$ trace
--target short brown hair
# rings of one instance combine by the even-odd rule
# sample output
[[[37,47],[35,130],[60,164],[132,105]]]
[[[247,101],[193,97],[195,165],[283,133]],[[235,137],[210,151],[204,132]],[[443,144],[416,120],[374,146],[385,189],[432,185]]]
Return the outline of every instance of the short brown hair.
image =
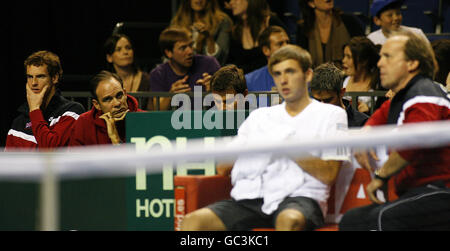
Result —
[[[341,70],[340,70],[332,63],[328,62],[320,65],[314,69],[313,77],[310,84],[310,89],[320,91],[333,91],[339,95],[343,87],[343,82],[344,76]]]
[[[27,67],[32,65],[35,66],[41,66],[45,65],[47,66],[47,70],[51,78],[58,76],[60,81],[62,77],[63,72],[61,64],[59,57],[55,54],[51,52],[47,51],[38,51],[29,56],[24,62],[25,72],[27,68]]]
[[[435,54],[430,43],[422,37],[412,32],[408,31],[402,31],[393,33],[391,37],[398,36],[404,36],[408,38],[404,46],[404,53],[407,60],[417,60],[419,63],[419,74],[422,74],[432,79],[433,79],[438,69],[438,65],[436,59]]]
[[[283,28],[279,26],[273,25],[274,26],[270,26],[263,30],[263,31],[259,36],[258,41],[260,48],[264,47],[265,46],[269,48],[270,48],[270,37],[272,34],[279,33],[283,33],[283,32],[287,34],[287,33]]]
[[[246,80],[242,69],[239,68],[235,65],[231,64],[223,67],[218,70],[212,77],[211,82],[211,92],[223,92],[232,89],[237,93],[244,94],[247,88]]]
[[[182,41],[186,41],[192,38],[192,35],[190,31],[183,27],[173,26],[171,26],[162,31],[159,38],[159,43],[160,49],[163,55],[166,56],[165,54],[165,50],[167,50],[172,51],[176,43],[177,42]]]
[[[307,70],[312,68],[312,60],[310,55],[309,52],[299,46],[295,45],[286,45],[278,50],[273,54],[272,55],[269,60],[269,66],[268,66],[270,74],[274,73],[272,71],[274,65],[280,63],[285,60],[292,59],[298,62],[303,72],[306,72]]]

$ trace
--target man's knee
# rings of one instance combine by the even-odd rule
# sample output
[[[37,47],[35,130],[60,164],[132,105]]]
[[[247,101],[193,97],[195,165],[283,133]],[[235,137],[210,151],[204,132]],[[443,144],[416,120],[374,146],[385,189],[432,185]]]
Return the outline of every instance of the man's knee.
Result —
[[[306,220],[304,216],[300,211],[292,209],[287,209],[283,211],[277,216],[276,223],[276,230],[283,231],[301,231],[305,229],[306,227]]]
[[[217,215],[211,210],[207,208],[202,208],[186,215],[183,220],[181,224],[181,231],[208,231],[214,230],[221,231],[226,230],[225,226]]]

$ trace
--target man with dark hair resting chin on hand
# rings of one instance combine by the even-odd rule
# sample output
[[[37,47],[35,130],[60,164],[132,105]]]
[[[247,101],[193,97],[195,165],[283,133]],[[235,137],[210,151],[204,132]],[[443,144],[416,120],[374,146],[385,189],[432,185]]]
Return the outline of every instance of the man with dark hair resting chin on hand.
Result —
[[[118,145],[125,142],[125,118],[128,112],[140,112],[144,110],[139,109],[137,100],[133,97],[128,95],[123,87],[123,83],[120,77],[116,74],[106,71],[102,71],[91,80],[91,92],[94,97],[92,101],[94,106],[91,111],[82,114],[77,122],[73,127],[70,143],[70,146],[109,144]]]

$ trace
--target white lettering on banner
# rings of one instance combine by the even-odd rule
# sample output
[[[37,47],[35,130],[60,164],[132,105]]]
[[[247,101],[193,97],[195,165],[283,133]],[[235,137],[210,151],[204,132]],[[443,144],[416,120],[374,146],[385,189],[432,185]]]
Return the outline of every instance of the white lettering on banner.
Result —
[[[136,202],[136,217],[139,218],[151,218],[149,217],[155,218],[159,218],[163,217],[168,218],[172,217],[174,209],[174,199],[154,199],[150,201],[149,199],[144,199],[142,202],[141,199],[137,199]]]
[[[185,215],[185,201],[184,199],[180,199],[176,201],[175,206],[176,206],[175,215],[174,217],[176,222],[175,221],[174,227],[175,225],[175,231],[181,231],[181,229],[180,227]]]
[[[186,163],[187,162],[179,163],[177,165],[177,176],[183,176],[188,175],[188,170],[204,170],[204,175],[209,176],[215,175],[215,162],[214,158],[208,158],[210,159],[206,159],[204,162]],[[185,150],[187,147],[187,138],[177,138],[176,143],[177,150]],[[211,137],[207,137],[205,138],[204,139],[204,146],[205,148],[209,148],[213,147],[215,143],[215,139]]]
[[[146,138],[131,138],[130,142],[136,144],[136,151],[140,152],[149,151],[152,147],[156,145],[160,145],[163,151],[170,151],[173,149],[171,143],[169,139],[163,136],[156,136],[147,141],[146,142]],[[163,190],[173,190],[173,168],[171,163],[163,164],[163,182]],[[147,190],[147,186],[146,177],[145,167],[139,166],[138,165],[136,173],[136,190],[141,191]],[[164,180],[164,176],[168,176],[172,175],[172,179],[168,177]]]
[[[205,129],[209,130],[216,129],[224,129],[223,116],[224,113],[218,111],[214,104],[214,95],[218,95],[213,93],[207,94],[203,99],[202,86],[194,86],[194,110],[199,112],[194,112],[194,128],[192,128],[192,112],[191,99],[186,93],[177,94],[172,97],[171,104],[173,106],[180,106],[177,110],[172,113],[171,120],[172,129],[179,130],[184,129],[188,130],[192,129],[199,130]],[[232,111],[236,109],[237,119],[237,126],[241,125],[246,120],[246,101],[249,105],[248,109],[253,110],[257,108],[256,103],[256,97],[253,93],[246,96],[240,94],[234,95],[227,95],[227,110]],[[226,116],[227,119],[226,124],[226,129],[237,129],[235,124],[234,113],[228,112]],[[201,111],[203,107],[212,107],[203,114]],[[275,95],[279,99],[279,95]],[[213,116],[215,119],[213,122]],[[233,106],[236,104],[237,107]]]
[[[136,150],[140,152],[149,151],[153,146],[160,145],[163,151],[170,151],[174,149],[170,140],[163,136],[156,136],[146,141],[146,138],[131,138],[131,142],[136,145]],[[178,175],[187,175],[189,170],[204,170],[204,174],[208,176],[215,175],[215,160],[210,158],[202,162],[186,163],[188,162],[178,163],[176,169]],[[162,178],[163,180],[163,185],[162,189],[165,191],[169,191],[174,189],[173,180],[173,163],[168,163],[163,166]],[[136,173],[136,191],[147,191],[147,184],[145,168],[146,167],[138,166]],[[186,149],[187,145],[187,138],[176,138],[175,145],[176,149]],[[215,139],[211,137],[204,138],[204,148],[209,148],[215,145]]]

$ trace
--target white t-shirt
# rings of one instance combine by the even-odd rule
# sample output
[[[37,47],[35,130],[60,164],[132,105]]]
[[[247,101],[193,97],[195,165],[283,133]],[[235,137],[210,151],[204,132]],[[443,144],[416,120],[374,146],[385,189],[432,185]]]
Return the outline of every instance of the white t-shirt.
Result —
[[[263,198],[264,204],[261,210],[267,214],[273,213],[285,198],[290,197],[305,196],[316,200],[321,207],[322,211],[326,215],[330,187],[302,170],[296,162],[285,156],[272,156],[272,154],[259,154],[250,156],[240,156],[233,167],[232,174],[233,189],[230,195],[236,200]],[[287,112],[285,103],[271,107],[260,108],[252,112],[239,129],[238,135],[232,143],[240,146],[253,145],[259,142],[284,142],[288,140],[297,140],[301,142],[306,140],[325,139],[329,137],[347,133],[347,116],[345,110],[334,105],[326,104],[313,100],[301,113],[292,118]],[[324,160],[336,160],[349,161],[349,153],[344,149],[331,149],[324,151],[313,151],[309,153]]]
[[[381,29],[378,30],[371,33],[367,36],[375,45],[379,44],[383,45],[386,42],[387,38],[384,34]],[[422,36],[428,41],[428,39],[421,29],[413,27],[404,26],[400,26],[401,29],[406,29],[411,31]]]

